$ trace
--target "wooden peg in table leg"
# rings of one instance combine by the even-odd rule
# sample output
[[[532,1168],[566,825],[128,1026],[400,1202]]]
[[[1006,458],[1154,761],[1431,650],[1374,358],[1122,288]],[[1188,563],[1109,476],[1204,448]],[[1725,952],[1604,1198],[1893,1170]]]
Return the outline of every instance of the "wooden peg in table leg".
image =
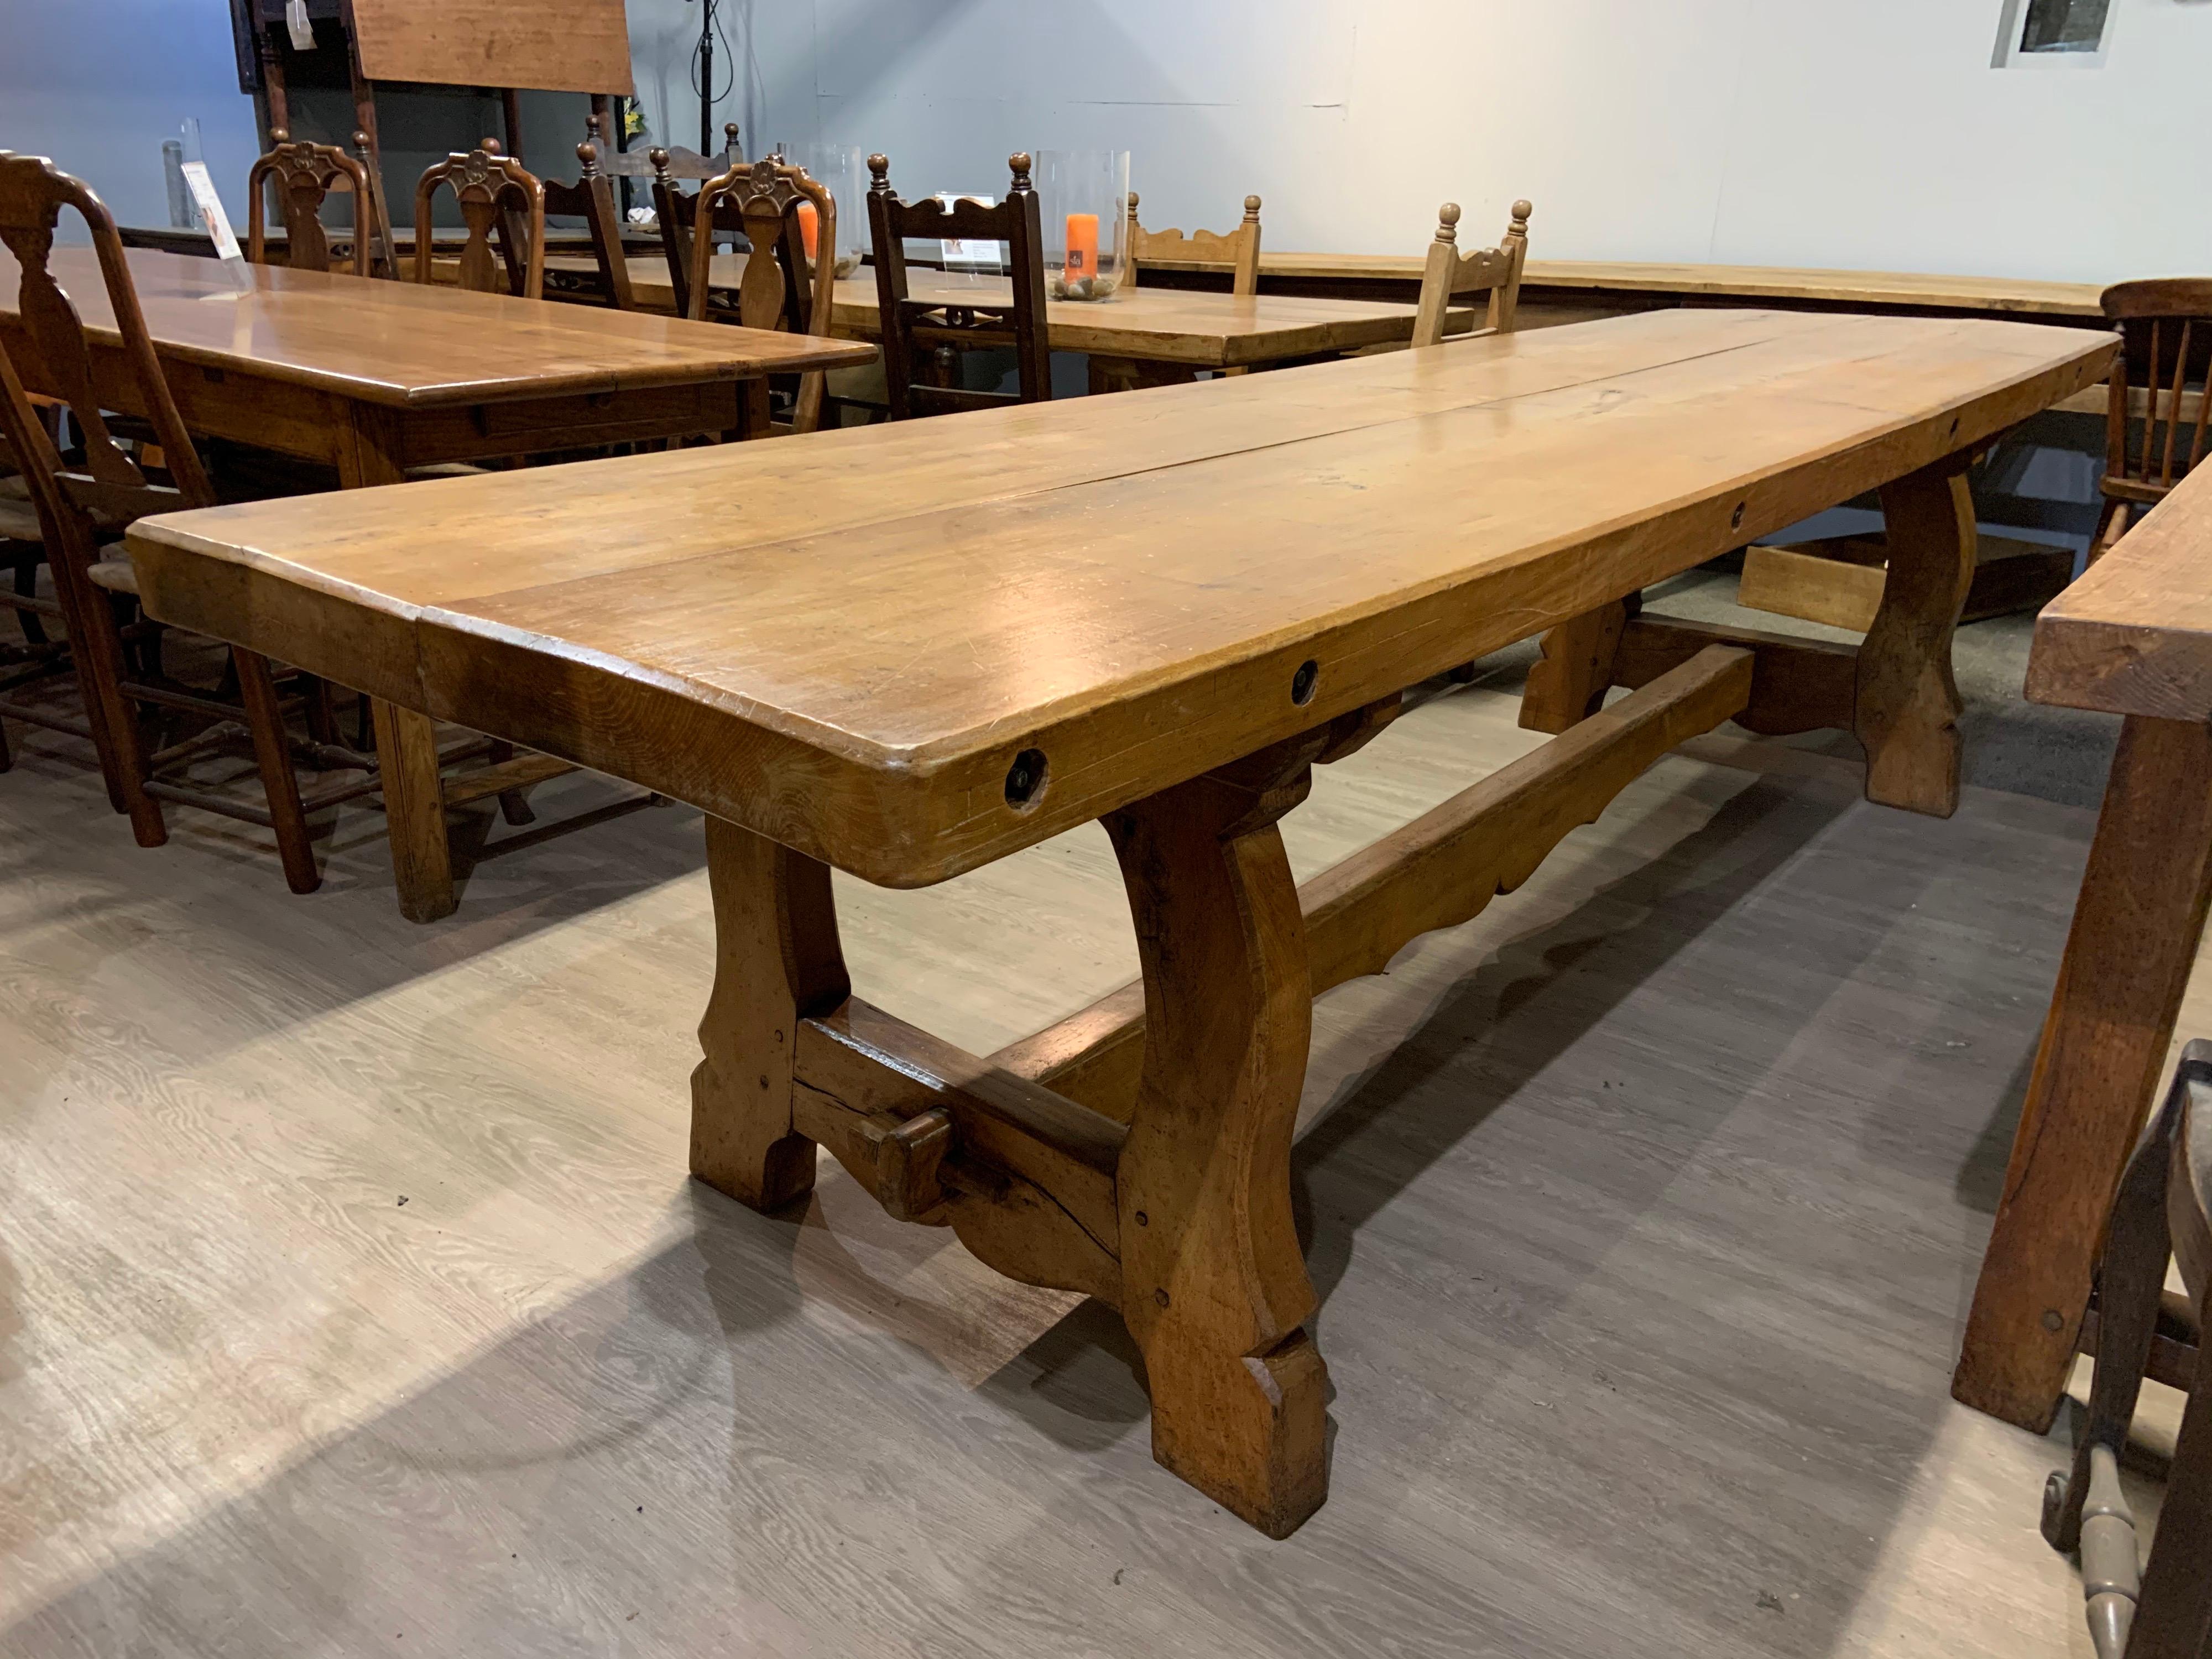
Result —
[[[1973,576],[1976,559],[1976,521],[1966,472],[1969,457],[1960,453],[1881,488],[1887,535],[1887,571],[1880,606],[1857,655],[1856,726],[1867,757],[1866,797],[1872,801],[1946,817],[1958,804],[1961,746],[1956,722],[1963,707],[1952,672],[1951,650],[1956,623]]]
[[[1519,725],[1525,729],[1559,734],[1597,711],[1612,683],[1615,658],[1630,611],[1627,600],[1606,605],[1559,624],[1543,635],[1541,658],[1529,671],[1519,713]]]
[[[1146,1358],[1155,1460],[1253,1525],[1277,1538],[1291,1533],[1326,1498],[1325,1366],[1304,1325],[1316,1305],[1293,1224],[1289,1179],[1290,1146],[1309,1048],[1311,1000],[1301,908],[1274,820],[1304,793],[1306,752],[1288,776],[1274,779],[1202,777],[1110,815],[1106,821],[1128,890],[1143,963],[1147,1019],[1143,1078],[1117,1179],[1127,1322]]]
[[[708,869],[716,933],[716,969],[713,989],[699,1030],[703,1058],[692,1074],[691,1172],[708,1184],[757,1209],[774,1210],[809,1191],[815,1179],[815,1144],[792,1127],[793,1072],[798,1020],[836,1008],[851,992],[838,934],[829,866],[720,818],[706,819]]]

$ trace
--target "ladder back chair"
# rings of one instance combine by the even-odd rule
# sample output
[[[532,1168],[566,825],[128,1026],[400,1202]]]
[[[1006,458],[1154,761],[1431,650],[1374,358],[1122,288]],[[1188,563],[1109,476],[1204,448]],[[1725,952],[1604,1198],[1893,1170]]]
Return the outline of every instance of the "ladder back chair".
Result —
[[[995,208],[963,198],[949,205],[933,198],[908,203],[891,192],[887,160],[879,154],[870,156],[869,213],[888,398],[892,419],[1050,399],[1051,387],[1041,212],[1030,179],[1031,157],[1019,151],[1010,157],[1011,182],[1007,197]],[[977,303],[940,291],[934,298],[911,298],[904,243],[910,237],[917,240],[991,241],[1006,244],[1011,295]],[[1010,347],[1015,352],[1019,392],[1015,394],[963,389],[955,383],[963,352]]]
[[[0,238],[21,266],[20,325],[3,342],[58,394],[82,442],[82,465],[68,465],[31,408],[15,356],[0,367],[0,429],[22,468],[41,520],[86,715],[84,727],[99,750],[112,801],[128,815],[143,847],[167,841],[162,800],[198,806],[273,830],[289,884],[304,893],[319,884],[305,817],[338,797],[302,801],[274,671],[258,653],[228,647],[227,684],[235,682],[236,700],[170,678],[161,661],[163,629],[138,617],[126,627],[119,617],[135,610],[135,580],[127,561],[101,557],[130,524],[145,514],[212,505],[216,498],[172,395],[151,343],[113,218],[90,188],[41,158],[0,153]],[[161,449],[169,483],[156,483],[112,432],[94,388],[94,349],[74,304],[52,277],[48,260],[62,210],[74,210],[89,230],[121,347],[102,350],[102,381],[136,402]],[[263,805],[161,776],[229,737],[242,724],[260,777]],[[214,724],[157,750],[147,711],[200,717]],[[310,732],[336,738],[321,683],[307,681]],[[374,784],[362,782],[344,793],[363,794]]]
[[[434,281],[432,218],[434,198],[441,186],[450,189],[459,205],[468,235],[459,258],[458,284],[465,289],[537,299],[543,297],[545,190],[541,180],[502,153],[497,142],[487,137],[473,151],[453,154],[424,171],[416,185],[415,209],[415,281],[426,284]]]
[[[2201,1359],[2204,1324],[2212,1313],[2212,1043],[2200,1039],[2186,1045],[2168,1095],[2126,1169],[2115,1202],[2098,1275],[2094,1372],[2088,1413],[2069,1473],[2053,1473],[2046,1484],[2041,1529],[2060,1551],[2079,1551],[2089,1631],[2099,1659],[2203,1659],[2212,1653],[2212,1377]],[[2133,1516],[2119,1482],[2119,1463],[2146,1374],[2183,1389],[2187,1396],[2148,1563],[2140,1563]],[[2186,1293],[2178,1297],[2166,1290],[2169,1261],[2178,1265]]]
[[[1462,253],[1457,246],[1457,226],[1462,212],[1457,203],[1444,203],[1439,209],[1439,224],[1428,250],[1411,343],[1415,348],[1439,345],[1445,339],[1449,311],[1462,295],[1487,291],[1488,310],[1484,325],[1451,336],[1459,340],[1512,331],[1516,325],[1518,292],[1526,260],[1531,203],[1525,199],[1515,201],[1508,229],[1497,246]]]
[[[2212,279],[2176,278],[2128,282],[2105,289],[2101,309],[2117,325],[2123,343],[2108,381],[2106,468],[2100,489],[2107,504],[2105,520],[2089,552],[2093,560],[2124,533],[2130,520],[2163,499],[2203,457],[2211,404],[2205,398],[2207,362],[2212,362]]]
[[[1139,283],[1142,268],[1170,269],[1226,263],[1232,268],[1231,294],[1245,297],[1257,294],[1261,245],[1261,197],[1249,194],[1243,200],[1243,216],[1237,229],[1224,234],[1200,230],[1187,234],[1178,228],[1147,232],[1139,223],[1138,192],[1131,191],[1127,198],[1127,280],[1133,287]]]
[[[283,263],[289,268],[327,271],[350,264],[354,275],[372,276],[376,234],[375,207],[366,166],[336,146],[292,141],[282,128],[271,130],[272,149],[256,160],[249,172],[246,259],[256,264],[280,263],[269,258],[264,215],[269,185],[273,183],[282,204],[287,240]],[[353,222],[350,257],[338,258],[320,216],[328,196],[341,190],[351,195]],[[356,145],[366,146],[367,134],[356,134]]]
[[[602,170],[601,117],[595,112],[587,118],[587,138],[575,148],[580,172],[574,185],[550,179],[541,181],[544,214],[582,218],[590,236],[596,267],[596,293],[605,306],[617,310],[637,310],[623,243],[621,219],[611,179]]]

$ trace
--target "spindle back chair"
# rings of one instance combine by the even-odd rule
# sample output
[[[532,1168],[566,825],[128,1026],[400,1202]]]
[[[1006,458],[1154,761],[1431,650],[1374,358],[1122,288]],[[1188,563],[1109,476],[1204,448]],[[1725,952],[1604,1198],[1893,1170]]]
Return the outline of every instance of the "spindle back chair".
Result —
[[[2114,362],[2108,386],[2106,468],[2100,488],[2108,507],[2090,552],[2093,560],[2124,533],[2131,519],[2161,501],[2203,456],[2211,405],[2204,396],[2208,363],[2212,363],[2212,279],[2171,278],[2128,282],[2106,289],[2101,297],[2103,313],[2117,324],[2124,343]]]

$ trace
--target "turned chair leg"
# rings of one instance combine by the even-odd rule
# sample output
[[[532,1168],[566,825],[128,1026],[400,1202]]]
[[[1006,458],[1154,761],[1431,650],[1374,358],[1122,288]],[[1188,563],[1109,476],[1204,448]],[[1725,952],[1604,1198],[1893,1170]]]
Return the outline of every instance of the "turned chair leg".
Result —
[[[697,1178],[757,1210],[773,1211],[808,1193],[815,1183],[816,1144],[793,1128],[793,1064],[799,1019],[836,1008],[850,995],[827,866],[711,815],[706,821],[708,870],[716,934],[716,977],[699,1031],[703,1058],[692,1074],[691,1170]]]
[[[2164,1103],[2128,1164],[2112,1210],[2099,1275],[2099,1338],[2088,1413],[2069,1472],[2051,1474],[2045,1486],[2041,1531],[2055,1549],[2080,1552],[2089,1627],[2100,1659],[2196,1659],[2204,1650],[2179,1632],[2201,1630],[2212,1595],[2203,1586],[2204,1552],[2212,1541],[2212,1389],[2199,1382],[2185,1417],[2185,1445],[2174,1461],[2148,1581],[2140,1570],[2135,1520],[2119,1486],[2118,1468],[2152,1352],[2172,1240],[2166,1205],[2176,1142],[2193,1089],[2212,1084],[2212,1051],[2191,1043]],[[2138,1626],[2138,1603],[2152,1614]]]
[[[1146,1360],[1155,1460],[1271,1537],[1288,1536],[1326,1498],[1326,1368],[1305,1326],[1317,1305],[1294,1228],[1289,1176],[1291,1146],[1309,1048],[1311,995],[1301,908],[1274,820],[1304,794],[1308,775],[1302,761],[1285,777],[1201,777],[1109,816],[1105,821],[1125,877],[1143,963],[1147,1019],[1142,1080],[1117,1176],[1126,1320]]]

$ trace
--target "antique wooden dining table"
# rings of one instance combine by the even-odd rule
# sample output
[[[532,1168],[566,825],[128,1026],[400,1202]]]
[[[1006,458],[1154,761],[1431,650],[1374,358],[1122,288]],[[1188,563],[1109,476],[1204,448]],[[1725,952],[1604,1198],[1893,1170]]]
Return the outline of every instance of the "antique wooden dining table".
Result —
[[[1152,372],[1261,367],[1410,339],[1418,307],[1394,301],[1267,295],[1243,296],[1142,285],[1124,288],[1108,301],[1047,301],[1046,315],[1050,349],[1143,366]],[[872,271],[865,268],[834,283],[832,331],[845,338],[880,338],[879,302]],[[914,299],[1010,306],[1011,285],[1001,276],[943,272],[917,268],[910,275]],[[673,290],[665,258],[634,257],[629,261],[633,292],[642,306],[672,311]],[[556,254],[547,259],[548,285],[597,279],[591,259]],[[741,283],[747,254],[732,252],[714,255],[711,269],[714,287],[733,292]]]
[[[742,1202],[772,1210],[808,1190],[824,1146],[896,1216],[951,1226],[979,1258],[1018,1279],[1084,1291],[1118,1309],[1146,1357],[1157,1460],[1258,1528],[1284,1536],[1324,1501],[1326,1377],[1291,1209],[1289,1158],[1316,993],[1382,968],[1415,936],[1469,919],[1675,743],[1728,720],[1848,726],[1869,749],[1870,793],[1937,813],[1955,803],[1958,732],[1948,643],[1974,550],[1963,469],[1995,434],[2103,375],[2112,344],[2077,331],[1991,322],[1672,311],[1188,386],[720,447],[147,519],[128,542],[149,610],[396,701],[644,784],[704,809],[718,958],[693,1085],[692,1170]],[[1644,639],[1633,690],[1300,889],[1276,830],[1311,777],[1386,727],[1407,688],[1870,489],[1892,504],[1893,573],[1882,618],[1843,673],[1762,636]],[[894,887],[939,882],[1097,819],[1124,871],[1142,980],[995,1055],[977,1057],[853,996],[836,931],[830,868]]]
[[[871,346],[310,270],[245,266],[247,292],[219,260],[131,248],[127,262],[167,380],[189,430],[329,465],[344,489],[399,482],[410,469],[629,441],[730,432],[743,424],[741,382],[774,373],[872,362]],[[454,904],[436,734],[410,704],[377,708],[380,774],[401,909],[420,921],[449,914]],[[93,250],[55,249],[49,269],[78,309],[94,343],[93,380],[106,407],[141,413]],[[34,392],[53,392],[36,353],[18,348],[17,267],[0,248],[0,335]]]

